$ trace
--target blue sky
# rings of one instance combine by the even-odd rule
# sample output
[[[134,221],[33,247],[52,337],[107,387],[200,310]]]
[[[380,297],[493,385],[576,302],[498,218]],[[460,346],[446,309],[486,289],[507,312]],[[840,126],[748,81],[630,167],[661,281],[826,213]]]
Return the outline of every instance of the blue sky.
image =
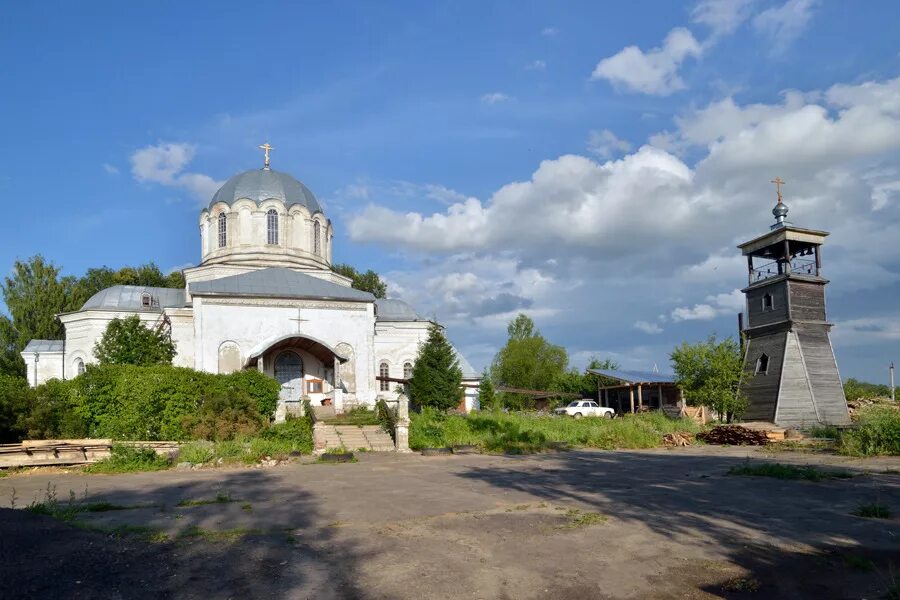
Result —
[[[698,2],[561,2],[125,3],[18,3],[8,6],[0,30],[1,123],[0,190],[8,215],[0,224],[0,266],[40,252],[75,275],[92,266],[156,262],[165,270],[198,262],[197,214],[219,181],[262,163],[258,143],[273,143],[272,167],[292,173],[316,192],[336,226],[335,259],[382,272],[393,292],[446,323],[450,336],[477,368],[487,363],[505,339],[505,324],[519,309],[531,313],[550,340],[566,346],[577,365],[594,355],[615,357],[625,368],[667,367],[667,354],[679,341],[734,333],[744,271],[735,244],[765,231],[775,196],[769,180],[780,174],[794,223],[833,231],[824,252],[835,347],[842,375],[884,380],[888,361],[900,359],[900,259],[897,248],[900,213],[900,51],[894,29],[900,18],[897,2],[833,2],[805,0],[705,0]]]

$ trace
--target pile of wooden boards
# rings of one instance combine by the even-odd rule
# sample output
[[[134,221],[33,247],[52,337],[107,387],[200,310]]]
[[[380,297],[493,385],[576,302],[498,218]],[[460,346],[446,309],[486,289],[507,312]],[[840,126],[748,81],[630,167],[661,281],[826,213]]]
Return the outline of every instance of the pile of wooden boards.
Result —
[[[663,436],[663,444],[668,447],[683,447],[690,446],[693,442],[694,438],[693,434],[686,432],[675,432]]]
[[[765,431],[752,430],[738,425],[722,425],[713,428],[709,431],[703,432],[697,435],[697,439],[709,444],[730,445],[764,445],[768,443],[769,439]]]
[[[110,456],[113,441],[109,439],[72,439],[68,440],[27,440],[17,444],[8,444],[0,445],[0,468],[9,468],[39,466],[59,466],[85,464],[96,462]],[[153,448],[158,454],[167,455],[174,454],[178,449],[178,442],[118,442],[124,445]]]

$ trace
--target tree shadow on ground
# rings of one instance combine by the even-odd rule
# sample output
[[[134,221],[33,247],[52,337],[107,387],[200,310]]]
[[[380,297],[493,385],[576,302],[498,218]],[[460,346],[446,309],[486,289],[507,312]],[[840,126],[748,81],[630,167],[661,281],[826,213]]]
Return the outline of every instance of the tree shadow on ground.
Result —
[[[260,598],[283,597],[350,598],[363,597],[355,583],[354,569],[366,557],[345,542],[335,541],[332,529],[316,524],[321,500],[301,489],[291,489],[290,501],[260,502],[285,483],[262,470],[223,472],[214,479],[155,481],[141,490],[123,490],[77,498],[82,503],[108,502],[114,505],[133,508],[96,513],[80,512],[73,524],[22,510],[0,509],[0,579],[5,597],[26,598]],[[70,490],[59,490],[60,500],[64,507]],[[182,501],[195,502],[190,506],[176,507]],[[242,497],[254,499],[255,506],[242,501]]]
[[[683,543],[691,555],[717,556],[746,570],[746,578],[729,582],[715,580],[714,574],[697,578],[696,587],[720,597],[813,598],[843,598],[876,597],[900,579],[900,525],[897,520],[863,519],[852,514],[862,504],[875,501],[889,506],[894,514],[900,513],[900,476],[887,474],[867,475],[860,472],[853,479],[812,482],[726,475],[731,466],[764,460],[720,456],[638,452],[568,452],[509,459],[500,466],[472,467],[460,473],[461,477],[481,481],[501,489],[521,491],[546,501],[575,503],[624,522],[639,523],[667,539]]]

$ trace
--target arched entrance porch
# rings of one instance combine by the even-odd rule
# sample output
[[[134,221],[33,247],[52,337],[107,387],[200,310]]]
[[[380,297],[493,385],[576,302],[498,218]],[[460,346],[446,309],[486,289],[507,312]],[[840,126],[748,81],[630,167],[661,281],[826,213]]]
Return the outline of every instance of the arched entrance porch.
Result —
[[[254,368],[276,379],[281,385],[279,405],[276,411],[276,421],[283,420],[286,414],[300,414],[303,398],[308,397],[312,406],[333,406],[336,413],[343,412],[343,400],[340,376],[340,364],[349,360],[325,342],[303,334],[291,334],[262,342],[248,357],[243,368]]]

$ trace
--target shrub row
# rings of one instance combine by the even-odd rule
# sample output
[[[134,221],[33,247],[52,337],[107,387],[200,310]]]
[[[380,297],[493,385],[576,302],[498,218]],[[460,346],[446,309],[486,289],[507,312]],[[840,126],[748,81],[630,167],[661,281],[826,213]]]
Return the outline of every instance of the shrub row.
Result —
[[[269,421],[277,405],[279,386],[276,381],[256,371],[241,371],[226,375],[217,375],[171,366],[106,365],[89,367],[83,375],[68,381],[52,380],[32,390],[23,380],[0,379],[0,435],[11,441],[25,437],[36,439],[89,437],[125,440],[180,440],[193,439],[226,440],[260,431]]]

